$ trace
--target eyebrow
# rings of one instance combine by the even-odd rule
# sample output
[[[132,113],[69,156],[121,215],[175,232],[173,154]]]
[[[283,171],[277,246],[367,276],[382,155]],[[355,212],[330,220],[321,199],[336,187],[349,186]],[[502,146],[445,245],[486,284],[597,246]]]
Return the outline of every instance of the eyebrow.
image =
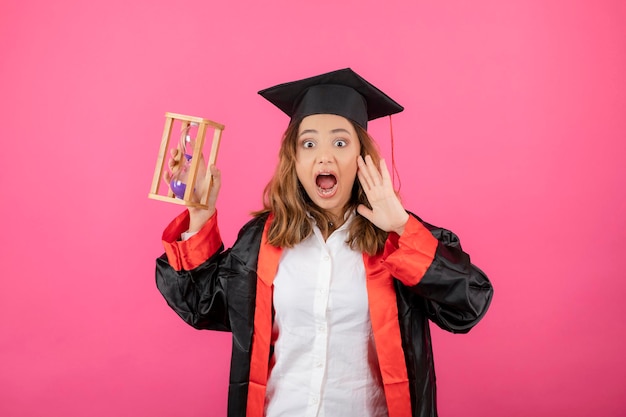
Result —
[[[346,129],[341,128],[337,128],[330,131],[330,133],[334,134],[339,133],[346,133],[350,136],[350,132]],[[299,137],[302,136],[306,134],[316,134],[320,133],[316,130],[314,129],[309,129],[305,130],[299,134]]]

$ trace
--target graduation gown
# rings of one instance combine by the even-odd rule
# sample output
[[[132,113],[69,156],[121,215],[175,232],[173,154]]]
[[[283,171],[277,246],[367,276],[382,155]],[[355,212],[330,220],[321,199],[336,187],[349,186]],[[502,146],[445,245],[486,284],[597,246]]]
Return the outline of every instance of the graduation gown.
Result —
[[[390,232],[384,251],[374,256],[363,255],[372,328],[390,417],[437,417],[435,375],[429,327],[429,319],[445,330],[456,333],[466,333],[484,316],[492,299],[493,289],[486,275],[471,263],[468,255],[462,251],[458,238],[450,231],[427,224],[412,213],[401,237]],[[177,240],[190,223],[186,210],[166,228],[162,237],[166,253],[156,260],[156,285],[172,309],[186,322],[195,328],[232,332],[233,339],[228,401],[228,417],[262,416],[271,354],[272,304],[272,283],[278,267],[282,249],[267,244],[266,231],[272,215],[257,216],[242,228],[232,249],[224,250],[217,225],[217,215],[213,216],[197,235],[185,241]]]

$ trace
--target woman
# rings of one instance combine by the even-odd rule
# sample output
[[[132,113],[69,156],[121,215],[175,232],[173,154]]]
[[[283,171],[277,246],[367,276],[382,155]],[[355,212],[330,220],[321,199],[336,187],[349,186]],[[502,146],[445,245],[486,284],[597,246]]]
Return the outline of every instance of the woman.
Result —
[[[454,233],[427,224],[405,210],[394,191],[388,170],[367,130],[367,121],[404,110],[401,106],[351,70],[345,69],[269,88],[259,93],[292,117],[281,144],[278,167],[265,192],[265,208],[243,227],[233,248],[224,251],[217,225],[216,201],[220,185],[220,171],[211,166],[213,181],[208,210],[189,209],[169,225],[162,236],[166,253],[157,260],[157,285],[170,306],[189,324],[199,329],[232,331],[233,339],[228,416],[436,416],[436,387],[428,320],[451,332],[467,333],[481,318],[490,304],[493,290],[486,276],[471,264]]]

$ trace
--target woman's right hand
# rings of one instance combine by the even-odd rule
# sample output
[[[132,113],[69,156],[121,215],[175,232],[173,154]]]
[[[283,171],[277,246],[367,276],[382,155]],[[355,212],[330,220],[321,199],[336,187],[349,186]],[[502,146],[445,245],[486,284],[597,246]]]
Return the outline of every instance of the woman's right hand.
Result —
[[[199,202],[202,195],[206,192],[206,189],[210,187],[207,204],[207,208],[187,207],[190,214],[190,221],[189,232],[196,232],[216,213],[216,203],[221,185],[221,172],[214,164],[209,167],[211,175],[207,181],[206,176],[206,164],[201,154],[200,158],[196,181],[192,198],[194,202]],[[178,169],[183,160],[182,152],[177,148],[170,150],[170,158],[168,162],[169,172],[164,172],[163,177],[164,181],[170,186],[173,173]]]

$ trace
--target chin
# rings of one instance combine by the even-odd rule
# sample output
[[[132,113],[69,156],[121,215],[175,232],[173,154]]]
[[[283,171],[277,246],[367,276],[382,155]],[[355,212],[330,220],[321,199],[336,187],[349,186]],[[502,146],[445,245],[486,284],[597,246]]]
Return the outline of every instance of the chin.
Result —
[[[336,202],[322,199],[320,200],[319,198],[312,201],[319,207],[319,208],[334,215],[341,215],[343,212],[347,204],[347,202],[343,204]]]

